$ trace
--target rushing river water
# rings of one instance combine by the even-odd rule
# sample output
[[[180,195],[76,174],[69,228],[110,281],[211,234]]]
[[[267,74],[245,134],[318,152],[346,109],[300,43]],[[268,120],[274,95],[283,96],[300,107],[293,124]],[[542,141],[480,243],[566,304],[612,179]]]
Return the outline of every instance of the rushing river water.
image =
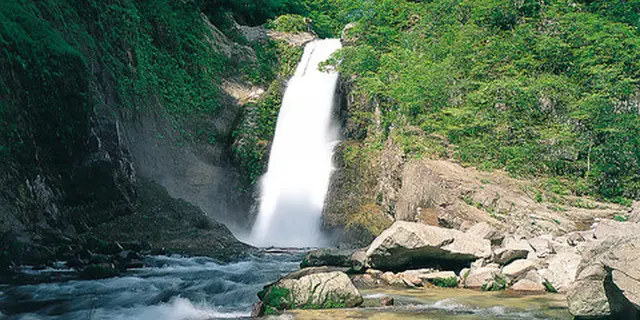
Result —
[[[246,261],[223,265],[204,257],[186,258],[159,256],[146,258],[146,263],[154,267],[140,269],[121,277],[90,281],[72,281],[0,288],[0,309],[7,319],[33,320],[38,319],[84,320],[187,320],[241,318],[249,317],[252,304],[258,300],[256,294],[264,285],[277,279],[282,275],[297,269],[303,252],[290,252],[279,254],[266,254],[254,256]]]
[[[152,267],[140,269],[118,278],[88,281],[71,281],[30,285],[0,287],[0,319],[38,320],[43,319],[72,320],[191,320],[226,319],[245,319],[249,317],[252,304],[257,301],[256,293],[265,285],[298,268],[303,252],[298,250],[282,253],[265,253],[237,263],[222,265],[211,259],[199,257],[191,258],[158,256],[148,257],[146,263]],[[493,293],[456,289],[429,288],[416,290],[400,289],[381,289],[361,290],[366,300],[375,300],[382,296],[391,296],[396,300],[396,306],[391,308],[362,308],[335,310],[304,310],[287,313],[279,318],[304,320],[375,319],[385,320],[408,319],[520,319],[524,320],[541,319],[570,319],[563,297],[559,295],[516,297],[501,293]]]

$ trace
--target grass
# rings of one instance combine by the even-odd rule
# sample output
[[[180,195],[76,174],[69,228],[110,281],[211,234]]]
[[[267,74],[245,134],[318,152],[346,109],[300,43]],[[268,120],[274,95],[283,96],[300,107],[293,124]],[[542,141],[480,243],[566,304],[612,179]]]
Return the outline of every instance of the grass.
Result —
[[[458,287],[458,281],[457,277],[450,277],[448,278],[436,278],[431,281],[435,286],[446,288],[451,288]]]

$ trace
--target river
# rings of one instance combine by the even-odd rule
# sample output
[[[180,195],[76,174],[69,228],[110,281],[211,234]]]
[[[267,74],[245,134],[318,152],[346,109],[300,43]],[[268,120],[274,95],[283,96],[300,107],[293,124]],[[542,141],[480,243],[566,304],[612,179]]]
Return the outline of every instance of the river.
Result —
[[[243,261],[229,264],[220,264],[209,258],[198,257],[162,256],[147,257],[145,263],[150,266],[130,272],[121,277],[87,281],[78,280],[28,285],[0,287],[0,318],[10,320],[177,320],[242,319],[249,318],[252,305],[257,301],[256,293],[265,285],[298,268],[304,251],[285,251],[257,254]],[[306,310],[290,312],[280,317],[286,319],[312,320],[317,319],[377,319],[384,320],[407,319],[524,319],[571,319],[562,295],[550,295],[518,297],[501,292],[481,292],[459,289],[430,288],[413,290],[403,289],[375,289],[361,290],[366,300],[375,300],[382,296],[392,296],[396,302],[393,308],[362,308],[339,310]]]

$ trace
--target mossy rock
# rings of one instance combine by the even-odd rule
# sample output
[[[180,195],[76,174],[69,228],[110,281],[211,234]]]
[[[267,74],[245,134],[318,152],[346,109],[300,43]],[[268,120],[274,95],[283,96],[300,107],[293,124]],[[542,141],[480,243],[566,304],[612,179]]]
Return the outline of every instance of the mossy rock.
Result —
[[[349,278],[345,273],[337,271],[327,272],[325,268],[306,268],[288,275],[273,284],[267,286],[257,295],[266,306],[266,313],[290,309],[321,309],[355,307],[360,305],[364,300]]]

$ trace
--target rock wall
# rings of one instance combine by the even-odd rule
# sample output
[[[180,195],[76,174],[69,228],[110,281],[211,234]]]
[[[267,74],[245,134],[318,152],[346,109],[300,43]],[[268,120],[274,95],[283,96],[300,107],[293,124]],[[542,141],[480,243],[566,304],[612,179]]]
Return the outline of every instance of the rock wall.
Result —
[[[203,65],[193,64],[188,68],[202,68],[197,74],[211,72],[218,60],[239,63],[255,61],[257,56],[250,47],[231,41],[194,7],[181,4],[150,11],[134,2],[125,1],[120,4],[139,16],[117,31],[128,32],[150,32],[149,43],[144,42],[146,34],[139,35],[138,42],[113,42],[102,33],[100,27],[115,22],[107,19],[131,18],[108,11],[95,11],[70,3],[37,3],[42,11],[56,5],[65,6],[64,16],[41,17],[23,9],[23,4],[13,4],[1,10],[14,10],[7,20],[18,19],[34,23],[14,26],[17,31],[7,38],[7,45],[14,49],[0,54],[0,67],[10,71],[0,77],[0,174],[0,270],[22,264],[45,264],[57,259],[66,261],[83,254],[85,239],[98,235],[113,242],[122,239],[151,242],[153,246],[189,247],[188,251],[222,258],[224,248],[232,248],[234,256],[244,250],[225,226],[213,220],[225,222],[234,229],[246,228],[252,222],[247,217],[254,198],[232,155],[233,132],[241,123],[244,103],[258,98],[262,90],[243,81],[236,74],[219,83],[206,83],[217,97],[215,113],[192,109],[176,110],[162,95],[172,79],[160,70],[142,70],[142,60],[149,58],[144,50],[180,56],[189,50],[170,38],[176,24],[191,23],[204,31],[202,52],[210,55]],[[167,238],[155,241],[145,234],[119,228],[116,222],[143,216],[151,224],[138,227],[162,235],[166,228],[178,227],[174,234],[200,234],[203,229],[207,241],[188,238],[194,243]],[[155,20],[162,10],[185,10],[179,18],[186,21]],[[185,91],[170,97],[179,98],[200,94],[190,90],[193,84],[185,83]],[[26,41],[43,32],[49,37],[39,42]],[[181,198],[197,206],[177,205],[173,198]],[[95,15],[102,15],[104,25],[93,26]],[[43,61],[31,60],[39,51],[45,52]],[[21,55],[26,63],[16,65],[14,53]],[[168,215],[174,222],[152,224],[151,220],[166,221]],[[124,75],[118,74],[114,67],[123,68]],[[4,36],[6,30],[0,28],[0,35]],[[209,131],[216,134],[207,139]],[[149,87],[138,88],[141,83]],[[93,46],[87,39],[96,41]]]

